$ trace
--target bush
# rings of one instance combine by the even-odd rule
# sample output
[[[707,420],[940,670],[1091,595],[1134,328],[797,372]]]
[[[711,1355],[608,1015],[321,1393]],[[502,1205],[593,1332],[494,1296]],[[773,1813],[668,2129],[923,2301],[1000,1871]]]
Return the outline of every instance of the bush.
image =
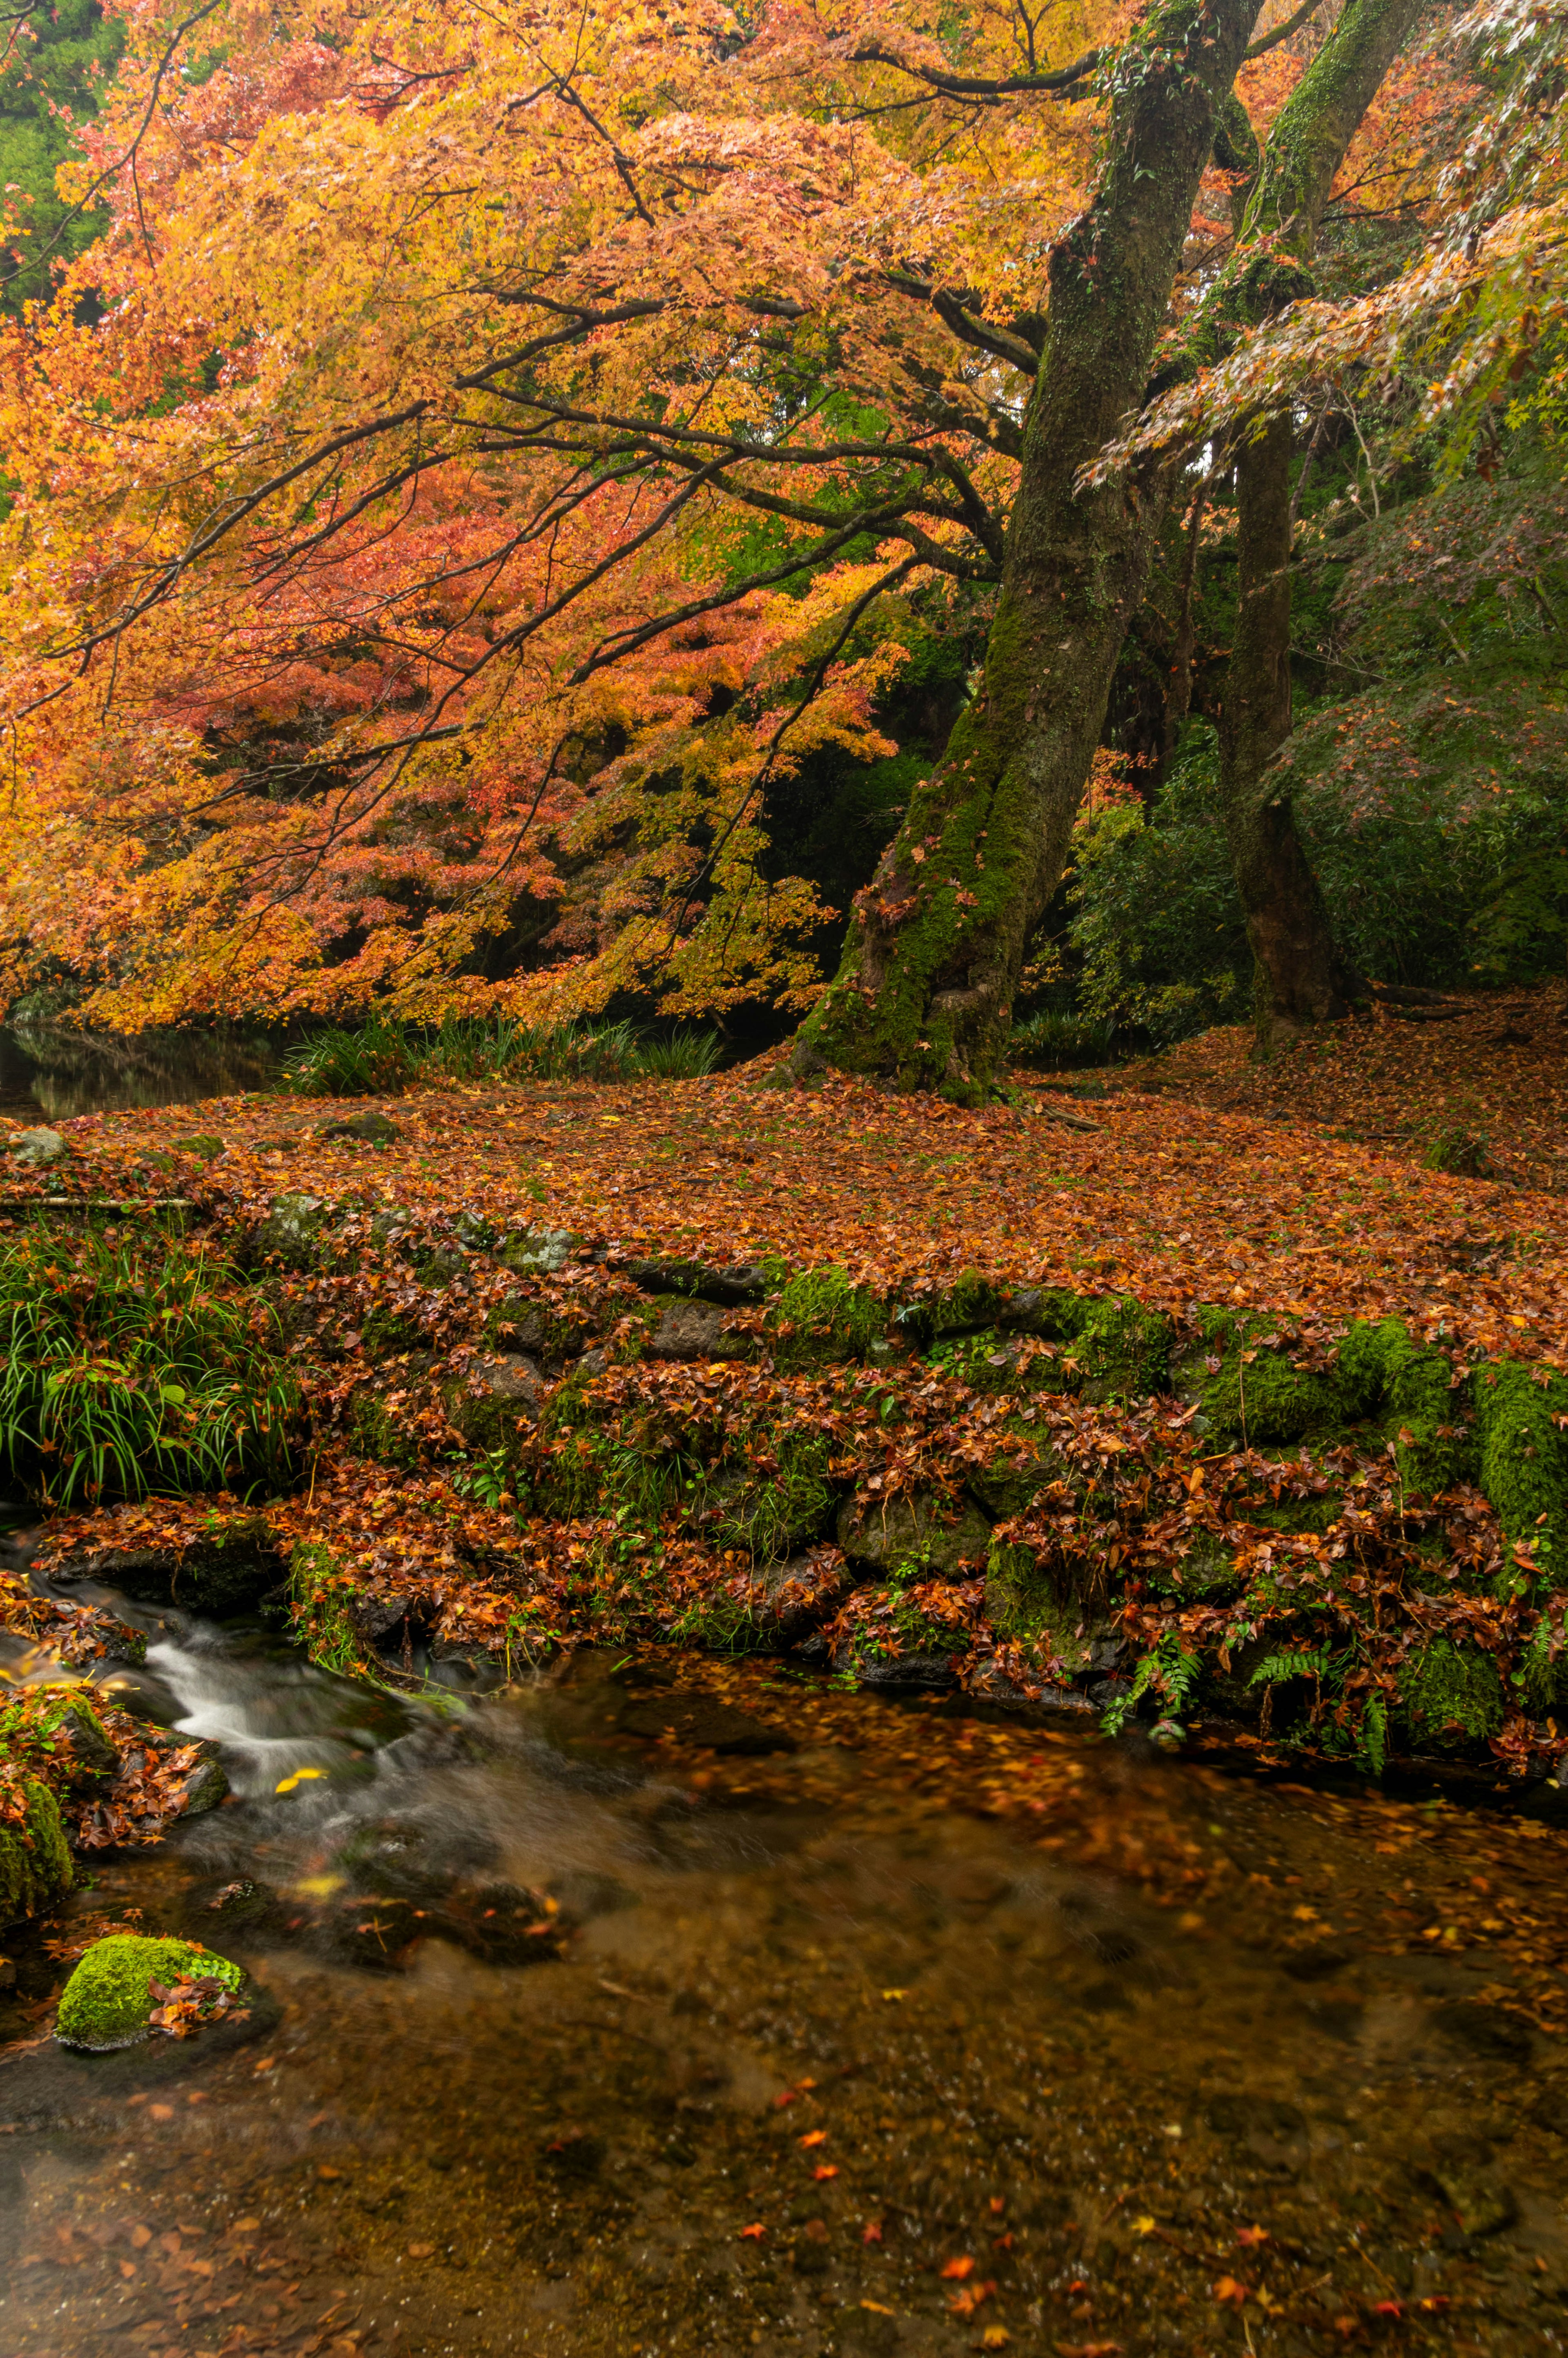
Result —
[[[1141,803],[1119,801],[1085,813],[1075,832],[1075,871],[1069,889],[1069,942],[1079,961],[1076,1011],[1084,1022],[1134,1030],[1167,1044],[1222,1022],[1241,1021],[1249,1001],[1252,962],[1224,837],[1207,802],[1213,769],[1213,731],[1202,730],[1194,754],[1179,766],[1150,812]]]
[[[151,1491],[236,1488],[276,1475],[287,1461],[289,1429],[298,1404],[297,1386],[276,1352],[271,1314],[254,1297],[219,1289],[227,1272],[171,1238],[136,1242],[91,1236],[69,1239],[41,1228],[0,1249],[0,1455],[9,1471],[56,1508],[114,1496],[137,1498]]]

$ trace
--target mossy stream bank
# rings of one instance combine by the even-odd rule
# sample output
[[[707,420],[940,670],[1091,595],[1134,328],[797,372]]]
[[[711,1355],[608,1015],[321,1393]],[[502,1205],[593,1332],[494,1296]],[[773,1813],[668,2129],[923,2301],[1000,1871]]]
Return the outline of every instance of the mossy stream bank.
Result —
[[[1172,1734],[1217,1714],[1260,1740],[1380,1770],[1390,1758],[1438,1755],[1498,1763],[1508,1776],[1555,1775],[1568,1541],[1568,1379],[1519,1358],[1468,1356],[1393,1317],[1340,1325],[1194,1303],[1178,1316],[1124,1296],[1015,1285],[994,1274],[959,1271],[946,1287],[871,1288],[841,1267],[638,1259],[550,1227],[423,1217],[287,1194],[215,1242],[268,1332],[273,1399],[295,1401],[257,1433],[293,1469],[254,1472],[247,1511],[226,1499],[136,1506],[59,1526],[47,1560],[216,1610],[270,1599],[325,1661],[397,1683],[439,1666],[492,1684],[572,1643],[671,1637],[723,1650],[784,1650],[869,1686],[951,1688],[1029,1711],[1142,1715]]]

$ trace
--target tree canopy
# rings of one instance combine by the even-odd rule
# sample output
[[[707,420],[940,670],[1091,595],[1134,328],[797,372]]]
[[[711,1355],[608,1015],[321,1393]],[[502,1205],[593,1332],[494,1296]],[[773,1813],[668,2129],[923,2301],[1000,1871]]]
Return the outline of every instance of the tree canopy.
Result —
[[[218,0],[183,18],[128,5],[118,77],[59,176],[59,204],[108,205],[109,227],[0,338],[11,821],[2,866],[10,989],[64,971],[88,983],[87,1012],[121,1024],[250,1012],[579,1012],[633,992],[672,1015],[767,1002],[811,1016],[814,1055],[960,1089],[994,1066],[1034,933],[1056,891],[1087,778],[1127,735],[1113,690],[1173,566],[1189,637],[1227,485],[1270,418],[1285,419],[1284,467],[1316,471],[1362,518],[1403,469],[1437,498],[1510,434],[1556,447],[1560,12],[1503,8],[1453,21],[1355,0],[1332,26],[1241,1],[1056,11],[681,6],[253,10]],[[939,646],[961,649],[899,786],[910,807],[854,914],[839,981],[823,1001],[823,954],[849,914],[774,845],[780,795],[815,763],[895,763],[912,739],[892,716]],[[1345,568],[1297,493],[1292,563]],[[1358,542],[1347,596],[1376,561]]]

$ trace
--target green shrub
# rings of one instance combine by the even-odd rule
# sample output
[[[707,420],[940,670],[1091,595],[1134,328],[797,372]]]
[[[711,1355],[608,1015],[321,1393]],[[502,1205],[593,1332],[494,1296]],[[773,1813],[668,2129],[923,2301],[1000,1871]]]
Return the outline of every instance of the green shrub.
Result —
[[[1212,732],[1198,732],[1195,752],[1179,767],[1150,812],[1138,803],[1114,803],[1082,818],[1076,829],[1068,943],[1079,962],[1076,1012],[1084,1022],[1140,1031],[1162,1043],[1178,1040],[1217,1022],[1239,1021],[1247,1012],[1252,964],[1225,839],[1208,805],[1213,781]]]
[[[237,1292],[223,1267],[168,1238],[136,1241],[89,1234],[70,1239],[40,1227],[0,1249],[0,1456],[10,1473],[58,1508],[114,1496],[138,1498],[155,1489],[240,1489],[284,1468],[298,1396],[296,1382],[276,1352],[276,1322],[258,1299]]]
[[[416,1076],[416,1060],[404,1026],[386,1019],[377,1019],[356,1031],[336,1026],[319,1033],[286,1058],[281,1086],[288,1093],[308,1096],[340,1097],[397,1093]]]

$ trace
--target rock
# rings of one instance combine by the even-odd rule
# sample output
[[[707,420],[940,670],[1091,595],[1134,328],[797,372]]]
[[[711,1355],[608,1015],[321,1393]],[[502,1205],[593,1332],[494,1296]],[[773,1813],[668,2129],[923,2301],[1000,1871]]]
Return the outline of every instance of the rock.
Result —
[[[545,1228],[530,1228],[512,1231],[499,1257],[508,1266],[520,1273],[531,1271],[554,1273],[565,1266],[580,1240],[570,1231]]]
[[[1462,2235],[1477,2238],[1494,2234],[1513,2224],[1518,2215],[1518,2200],[1511,2186],[1490,2166],[1490,2148],[1478,2141],[1475,2145],[1443,2147],[1417,2163],[1413,2171],[1418,2182],[1439,2193],[1455,2217]]]
[[[288,1192],[273,1198],[268,1214],[254,1234],[254,1251],[258,1258],[279,1260],[287,1268],[308,1269],[317,1257],[325,1208],[321,1198],[301,1192]]]
[[[252,1940],[274,1935],[282,1930],[285,1912],[277,1893],[268,1885],[245,1878],[225,1880],[215,1877],[189,1888],[184,1896],[179,1920],[187,1938],[206,1942],[210,1938]]]
[[[47,1166],[58,1162],[67,1154],[67,1143],[61,1132],[48,1127],[35,1127],[13,1133],[7,1142],[8,1151],[16,1161],[33,1166]]]
[[[13,1134],[8,1142],[8,1151],[15,1159],[27,1165],[41,1166],[51,1164],[63,1157],[67,1151],[66,1142],[60,1133],[49,1128],[35,1128]]]
[[[92,1943],[81,1957],[66,1985],[57,2017],[55,2037],[61,2044],[98,2054],[137,2043],[149,2035],[149,2016],[158,2002],[150,1986],[155,1982],[167,1988],[183,1979],[214,1980],[222,1990],[236,1996],[243,1993],[246,1977],[242,1968],[194,1943],[177,1939],[114,1934]]]
[[[101,1548],[68,1557],[51,1568],[50,1578],[63,1584],[84,1580],[102,1581],[141,1601],[174,1605],[222,1617],[249,1610],[284,1581],[287,1572],[270,1529],[260,1517],[243,1517],[184,1549]]]
[[[65,1707],[61,1723],[81,1771],[89,1779],[114,1774],[119,1766],[119,1755],[88,1701],[81,1695],[73,1695]]]
[[[697,1362],[741,1359],[751,1355],[750,1338],[726,1332],[724,1314],[718,1306],[703,1302],[677,1298],[667,1303],[648,1347],[651,1358]]]
[[[1020,1513],[1044,1490],[1061,1482],[1075,1498],[1083,1496],[1085,1479],[1065,1456],[1052,1447],[1032,1439],[1020,1442],[1013,1453],[999,1458],[980,1473],[968,1468],[966,1476],[970,1492],[989,1514],[1000,1520]]]
[[[72,1862],[54,1795],[41,1783],[26,1776],[20,1780],[25,1812],[20,1823],[0,1823],[0,1930],[51,1908],[71,1886]]]
[[[379,1648],[387,1638],[400,1630],[415,1606],[416,1596],[413,1591],[395,1591],[390,1593],[360,1596],[347,1606],[347,1617],[357,1635]]]
[[[206,1163],[216,1160],[226,1152],[225,1141],[216,1134],[199,1133],[170,1141],[171,1150]]]
[[[425,1906],[443,1898],[460,1877],[481,1874],[493,1864],[498,1855],[494,1841],[477,1827],[427,1826],[417,1819],[384,1819],[362,1825],[347,1840],[334,1863],[356,1891],[406,1899]]]
[[[384,1112],[372,1109],[350,1118],[319,1125],[316,1131],[317,1136],[327,1141],[388,1145],[402,1136],[399,1129]]]
[[[1015,1677],[995,1660],[981,1663],[970,1680],[969,1692],[979,1698],[1010,1709],[1031,1713],[1092,1714],[1093,1707],[1087,1695],[1076,1688],[1057,1686],[1041,1680],[1022,1680]]]
[[[938,1692],[952,1688],[957,1682],[953,1652],[935,1653],[911,1650],[893,1656],[858,1656],[851,1642],[841,1645],[832,1656],[835,1672],[852,1672],[861,1686],[871,1690],[906,1689]]]
[[[1528,2067],[1533,2052],[1533,2039],[1528,2024],[1501,2009],[1473,1999],[1456,1998],[1437,2007],[1436,2022],[1444,2036],[1455,2045],[1497,2064]]]
[[[897,1569],[930,1580],[955,1580],[979,1576],[985,1569],[990,1546],[990,1527],[974,1506],[965,1501],[956,1509],[931,1493],[900,1493],[882,1505],[860,1496],[846,1501],[838,1516],[838,1537],[844,1554],[861,1580],[884,1576]]]
[[[216,1754],[209,1754],[195,1765],[186,1781],[180,1801],[178,1814],[184,1818],[203,1814],[220,1805],[230,1790],[229,1780]]]
[[[446,1387],[445,1401],[449,1422],[472,1447],[510,1451],[516,1445],[520,1423],[533,1421],[533,1412],[549,1387],[535,1361],[524,1353],[506,1353],[475,1358],[466,1376]]]
[[[779,1563],[754,1567],[746,1597],[754,1624],[764,1638],[784,1647],[794,1646],[831,1617],[852,1585],[838,1550],[823,1550],[793,1556]]]
[[[554,1315],[537,1302],[522,1295],[507,1295],[498,1302],[486,1318],[485,1334],[502,1351],[519,1353],[541,1361],[562,1363],[580,1356],[584,1347],[584,1329],[572,1319]]]
[[[644,1292],[694,1297],[727,1306],[763,1300],[769,1287],[766,1273],[760,1266],[738,1263],[718,1268],[694,1261],[639,1260],[626,1263],[626,1273]]]

